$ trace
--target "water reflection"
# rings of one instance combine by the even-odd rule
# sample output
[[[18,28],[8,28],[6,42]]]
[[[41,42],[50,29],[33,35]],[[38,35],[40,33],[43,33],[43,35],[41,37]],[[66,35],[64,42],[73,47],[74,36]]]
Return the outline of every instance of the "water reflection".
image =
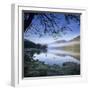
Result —
[[[61,65],[66,62],[74,62],[80,64],[80,61],[72,56],[70,56],[70,53],[62,50],[57,50],[49,49],[48,48],[47,53],[42,52],[39,54],[35,53],[34,56],[34,60],[38,60],[37,59],[40,61],[45,62],[45,64],[47,64],[51,65],[56,64]]]

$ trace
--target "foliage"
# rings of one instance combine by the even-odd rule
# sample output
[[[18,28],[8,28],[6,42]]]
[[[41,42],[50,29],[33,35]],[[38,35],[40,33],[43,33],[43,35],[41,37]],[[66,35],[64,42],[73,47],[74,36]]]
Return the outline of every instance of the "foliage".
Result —
[[[51,76],[66,75],[79,75],[80,73],[80,65],[72,62],[67,62],[63,64],[63,66],[58,65],[54,64],[54,65],[45,64],[45,63],[38,60],[34,60],[33,58],[29,58],[29,56],[25,55],[24,58],[24,77],[32,77],[47,76]]]
[[[42,34],[48,34],[54,37],[55,39],[57,35],[58,37],[58,35],[61,36],[62,34],[66,34],[68,31],[72,31],[72,29],[69,25],[71,22],[71,20],[76,23],[77,23],[78,26],[80,26],[80,14],[70,13],[69,14],[67,13],[64,14],[65,21],[62,26],[61,24],[60,26],[59,22],[60,22],[62,18],[59,17],[60,13],[43,12],[40,13],[36,12],[38,13],[33,12],[33,13],[26,11],[28,12],[23,12],[24,14],[24,32],[26,32],[30,29],[32,28],[36,31],[33,33],[37,34],[38,33],[40,37],[44,35]],[[39,24],[38,26],[38,24],[36,26],[33,22],[33,21],[36,17],[38,21],[39,19]],[[43,33],[40,32],[40,27],[39,26],[40,25],[42,26],[43,30]]]

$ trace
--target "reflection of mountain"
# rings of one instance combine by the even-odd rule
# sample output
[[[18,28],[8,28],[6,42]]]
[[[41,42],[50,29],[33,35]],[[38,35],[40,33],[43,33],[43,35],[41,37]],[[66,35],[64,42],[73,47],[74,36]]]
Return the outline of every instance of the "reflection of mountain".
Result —
[[[80,36],[78,36],[68,41],[63,40],[57,41],[53,43],[55,45],[53,46],[52,44],[52,49],[57,50],[63,50],[72,54],[73,54],[74,57],[78,59],[80,59]]]
[[[67,42],[69,43],[65,46],[62,46],[62,48],[66,51],[72,52],[77,54],[80,55],[80,36],[78,36],[73,39]]]

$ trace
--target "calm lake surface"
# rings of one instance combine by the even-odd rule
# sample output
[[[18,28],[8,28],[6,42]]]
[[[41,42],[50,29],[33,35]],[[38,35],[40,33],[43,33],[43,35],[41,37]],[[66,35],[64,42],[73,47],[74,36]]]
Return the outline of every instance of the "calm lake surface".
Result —
[[[40,54],[36,54],[35,52],[33,59],[35,60],[39,59],[37,60],[44,62],[46,64],[51,64],[49,65],[57,64],[62,66],[63,63],[68,62],[74,62],[80,64],[80,60],[77,59],[72,56],[69,55],[69,52],[68,52],[61,50],[57,50],[48,48],[46,53],[42,52]]]

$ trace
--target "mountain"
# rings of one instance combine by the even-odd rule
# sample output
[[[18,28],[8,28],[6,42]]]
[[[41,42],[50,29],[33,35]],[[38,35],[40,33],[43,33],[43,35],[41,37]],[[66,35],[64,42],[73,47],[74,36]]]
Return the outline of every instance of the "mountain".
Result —
[[[69,42],[76,41],[80,41],[80,36],[78,36],[76,37],[71,40],[69,40]]]
[[[59,40],[52,43],[50,44],[54,44],[63,43],[67,43],[75,41],[80,41],[80,36],[78,36],[72,39],[67,41],[65,40]]]
[[[56,46],[52,47],[52,49],[59,50],[63,50],[70,53],[71,55],[72,56],[79,60],[80,60],[80,36],[78,36],[70,40],[65,42],[64,40],[64,43],[61,44],[63,46],[59,46],[60,44],[60,42],[63,42],[61,41],[54,42],[54,44],[59,44],[59,45],[55,47]]]
[[[60,40],[56,41],[50,44],[61,43],[66,43],[68,41],[64,40]]]
[[[46,45],[36,44],[33,42],[26,39],[24,39],[24,48],[31,48],[42,49],[46,49],[48,47]]]
[[[24,39],[24,48],[35,48],[36,46],[36,44],[26,39]]]

